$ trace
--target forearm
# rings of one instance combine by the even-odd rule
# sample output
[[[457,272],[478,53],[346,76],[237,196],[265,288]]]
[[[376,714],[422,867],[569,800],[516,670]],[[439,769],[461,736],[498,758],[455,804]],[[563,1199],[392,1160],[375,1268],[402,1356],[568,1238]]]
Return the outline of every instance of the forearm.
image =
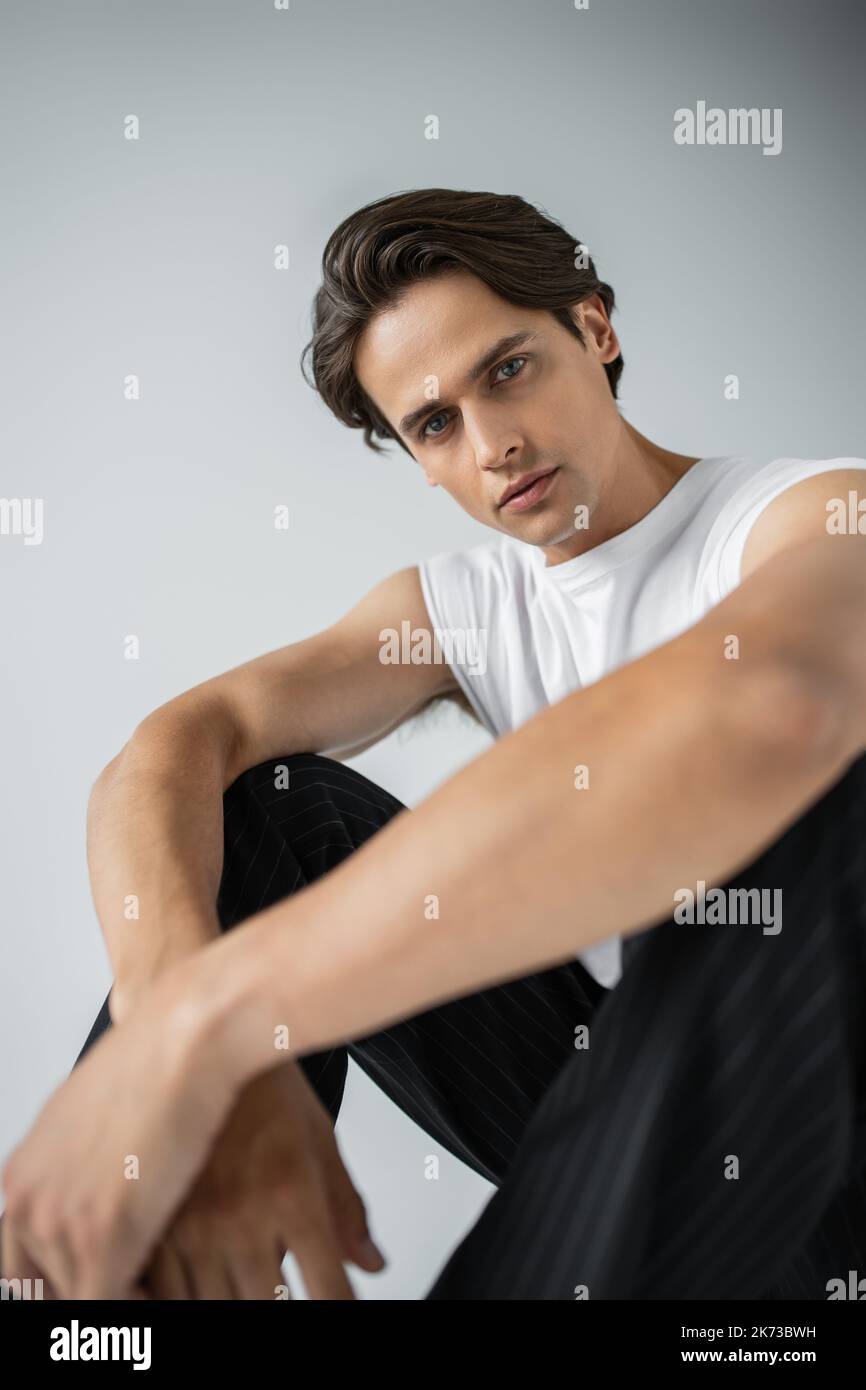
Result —
[[[206,952],[188,986],[208,1015],[207,1031],[240,1082],[287,1055],[274,1050],[275,1029],[287,1027],[292,1054],[303,1054],[372,1032],[440,1002],[565,961],[607,935],[632,932],[672,915],[677,888],[724,881],[758,854],[840,776],[856,751],[848,733],[804,678],[791,632],[774,621],[748,628],[750,609],[736,608],[744,633],[762,634],[761,658],[736,664],[721,655],[732,617],[720,608],[683,636],[541,713],[448,781],[411,814],[398,817],[328,875],[294,898],[276,905]],[[590,787],[575,789],[574,767],[586,763]],[[439,916],[429,915],[434,894]]]
[[[231,731],[216,709],[206,717],[175,708],[162,710],[144,722],[95,783],[87,808],[87,854],[93,899],[116,978],[109,1006],[116,1023],[143,987],[165,968],[219,936],[216,902],[223,859],[223,794],[231,745]]]

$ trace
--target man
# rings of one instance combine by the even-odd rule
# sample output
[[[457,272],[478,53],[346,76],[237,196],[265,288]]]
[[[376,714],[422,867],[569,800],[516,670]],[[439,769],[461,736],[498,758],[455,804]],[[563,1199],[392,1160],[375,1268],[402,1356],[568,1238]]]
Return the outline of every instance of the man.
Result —
[[[331,629],[197,686],[151,714],[97,780],[89,802],[88,853],[94,900],[114,967],[114,986],[75,1069],[5,1165],[4,1274],[40,1274],[75,1296],[273,1297],[284,1249],[295,1251],[312,1297],[352,1297],[343,1262],[382,1267],[333,1137],[349,1053],[438,1142],[499,1188],[428,1294],[428,1298],[825,1298],[829,1279],[866,1266],[864,1067],[866,570],[857,491],[866,461],[684,457],[648,441],[615,408],[623,357],[610,318],[615,299],[580,242],[520,198],[432,188],[383,199],[347,218],[327,243],[311,348],[314,382],[328,406],[368,442],[391,437],[474,518],[499,533],[491,542],[438,556],[386,578]],[[342,763],[439,698],[462,698],[497,741],[413,811]]]

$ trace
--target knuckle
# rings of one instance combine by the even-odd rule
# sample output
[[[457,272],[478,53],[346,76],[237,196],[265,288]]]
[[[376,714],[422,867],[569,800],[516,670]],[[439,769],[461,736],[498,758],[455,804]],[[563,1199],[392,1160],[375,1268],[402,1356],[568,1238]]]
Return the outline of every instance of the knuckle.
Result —
[[[211,1173],[207,1182],[200,1187],[187,1204],[186,1209],[191,1219],[207,1219],[211,1216],[219,1217],[234,1210],[239,1199],[239,1185],[218,1179]]]
[[[17,1223],[26,1219],[32,1206],[32,1198],[30,1190],[26,1184],[15,1180],[7,1182],[4,1176],[5,1215],[10,1222]]]
[[[344,1186],[338,1195],[337,1202],[340,1211],[347,1217],[359,1225],[366,1225],[367,1208],[364,1202],[354,1188]]]
[[[68,1235],[70,1247],[83,1267],[91,1267],[101,1251],[105,1247],[108,1231],[104,1223],[98,1220],[88,1209],[73,1214],[68,1223]]]
[[[177,1220],[165,1242],[166,1246],[177,1254],[183,1253],[194,1259],[204,1254],[207,1248],[209,1223],[200,1214],[190,1214]]]
[[[273,1200],[278,1204],[281,1211],[287,1214],[298,1214],[299,1219],[302,1219],[304,1211],[309,1205],[303,1189],[297,1180],[293,1181],[282,1179],[275,1182],[272,1190]]]
[[[0,1172],[0,1177],[7,1207],[10,1199],[27,1190],[27,1186],[25,1165],[19,1156],[19,1152],[16,1148],[7,1158]]]
[[[76,1259],[75,1263],[73,1297],[79,1299],[90,1301],[103,1296],[101,1267],[96,1257],[89,1254]]]
[[[293,1242],[302,1242],[310,1240],[319,1228],[320,1223],[317,1219],[317,1213],[306,1207],[293,1204],[291,1208],[282,1212],[281,1219],[281,1229],[285,1230],[286,1236],[291,1238]]]
[[[225,1249],[230,1256],[248,1267],[263,1267],[276,1263],[263,1241],[261,1228],[248,1224],[235,1228],[227,1239]]]
[[[205,1239],[207,1232],[222,1231],[232,1228],[236,1223],[244,1207],[238,1195],[225,1194],[213,1199],[190,1216],[190,1225],[195,1229],[195,1239]]]
[[[332,1198],[332,1207],[342,1223],[362,1232],[366,1230],[367,1224],[367,1210],[366,1205],[357,1190],[348,1178],[333,1185]]]
[[[40,1201],[34,1202],[30,1207],[27,1214],[27,1225],[33,1237],[40,1245],[49,1246],[58,1242],[65,1234],[65,1225],[58,1203],[44,1198]]]

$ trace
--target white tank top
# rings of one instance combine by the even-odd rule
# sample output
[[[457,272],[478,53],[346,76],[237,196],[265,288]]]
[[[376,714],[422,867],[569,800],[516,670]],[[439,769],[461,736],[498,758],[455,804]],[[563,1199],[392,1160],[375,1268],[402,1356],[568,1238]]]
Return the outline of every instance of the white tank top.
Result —
[[[442,644],[457,681],[487,730],[495,737],[516,728],[544,708],[675,637],[696,622],[740,583],[740,560],[748,532],[763,509],[786,488],[813,474],[839,469],[866,468],[866,459],[850,458],[815,460],[781,458],[760,464],[745,456],[703,458],[694,464],[650,511],[634,525],[576,558],[548,567],[543,550],[501,533],[468,549],[438,553],[419,564],[422,589],[433,629],[458,635]],[[577,954],[599,983],[611,988],[621,976],[620,937],[611,937]]]

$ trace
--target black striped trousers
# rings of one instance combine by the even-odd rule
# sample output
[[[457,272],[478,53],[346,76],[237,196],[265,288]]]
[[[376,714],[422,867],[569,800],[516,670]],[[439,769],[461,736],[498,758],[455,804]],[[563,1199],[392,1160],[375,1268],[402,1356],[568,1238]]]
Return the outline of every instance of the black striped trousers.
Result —
[[[624,940],[622,978],[612,991],[598,985],[578,961],[449,1002],[368,1037],[300,1059],[306,1075],[336,1121],[343,1093],[348,1055],[434,1140],[497,1186],[492,1197],[425,1297],[432,1299],[826,1299],[828,1279],[866,1276],[866,767],[864,756],[775,843],[728,886],[782,889],[783,926],[775,936],[754,925],[682,925],[671,919]],[[237,780],[224,795],[225,857],[217,907],[225,930],[330,870],[405,807],[364,775],[327,757],[303,753],[254,767]],[[106,1000],[80,1055],[110,1023]],[[275,788],[275,768],[289,767],[289,789]],[[588,1047],[575,1047],[576,1028],[588,1024]]]

